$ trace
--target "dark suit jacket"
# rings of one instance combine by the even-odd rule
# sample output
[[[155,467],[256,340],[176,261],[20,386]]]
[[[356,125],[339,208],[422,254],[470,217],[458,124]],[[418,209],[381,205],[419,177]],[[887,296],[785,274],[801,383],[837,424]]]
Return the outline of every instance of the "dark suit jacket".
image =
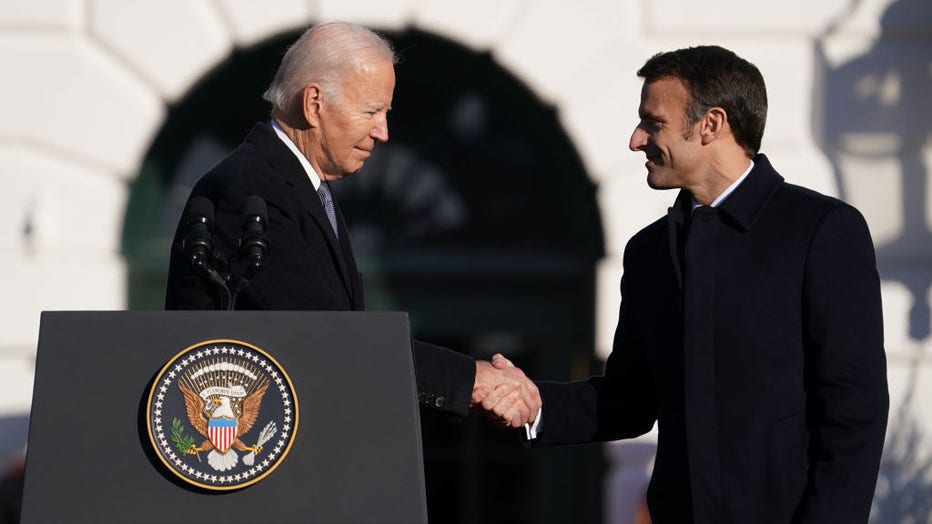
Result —
[[[236,301],[237,309],[349,311],[364,310],[363,288],[342,215],[337,211],[340,240],[336,238],[316,191],[299,161],[277,136],[269,123],[258,123],[241,145],[202,178],[193,189],[190,197],[205,196],[215,205],[214,245],[218,252],[233,254],[240,231],[243,202],[248,195],[258,195],[266,201],[268,208],[268,233],[270,248],[262,269]],[[462,416],[467,413],[475,372],[475,364],[472,358],[448,349],[413,340],[413,353],[421,405]],[[221,300],[215,286],[209,285],[195,273],[183,253],[182,243],[185,233],[185,217],[181,218],[172,247],[166,296],[166,309],[217,309]]]
[[[568,384],[540,383],[543,402],[543,429],[536,446],[634,438],[659,424],[658,450],[647,499],[655,523],[855,523],[867,521],[884,441],[888,405],[879,282],[871,239],[862,215],[845,203],[784,182],[763,155],[757,155],[752,173],[719,208],[700,208],[690,217],[691,194],[682,191],[668,215],[637,233],[626,246],[620,317],[613,348],[603,376]]]

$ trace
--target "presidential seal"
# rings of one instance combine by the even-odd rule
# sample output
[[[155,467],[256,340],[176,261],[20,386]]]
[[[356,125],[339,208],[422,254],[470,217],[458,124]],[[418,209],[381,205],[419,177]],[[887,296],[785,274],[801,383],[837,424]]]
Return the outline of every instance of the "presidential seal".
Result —
[[[157,455],[170,471],[188,483],[211,490],[238,489],[258,482],[275,470],[290,450],[298,426],[298,407],[293,385],[285,372],[271,356],[251,344],[233,340],[209,340],[189,347],[170,360],[155,377],[148,399],[147,412],[148,434]]]

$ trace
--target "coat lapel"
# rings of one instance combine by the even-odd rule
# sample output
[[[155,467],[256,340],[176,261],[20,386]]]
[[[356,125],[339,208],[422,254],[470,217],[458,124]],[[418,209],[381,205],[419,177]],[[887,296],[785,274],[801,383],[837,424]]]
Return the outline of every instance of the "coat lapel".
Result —
[[[721,205],[721,209],[727,217],[743,231],[750,230],[779,186],[785,180],[773,168],[764,154],[758,154],[753,158],[754,167],[749,175]]]
[[[772,167],[765,155],[759,154],[754,157],[755,167],[745,181],[721,204],[721,209],[730,220],[744,231],[749,230],[780,183],[784,180]],[[692,196],[687,190],[681,190],[672,207],[668,208],[668,238],[671,260],[680,290],[683,290],[683,265],[686,237],[690,221]]]
[[[340,245],[343,241],[338,241],[318,195],[299,161],[289,149],[281,141],[270,124],[258,123],[253,128],[246,140],[253,143],[265,156],[276,172],[280,174],[304,207],[307,215],[321,231],[327,242],[331,256],[336,262],[341,279],[351,302],[355,304],[355,299],[353,281],[346,260],[346,252],[352,257],[352,252]],[[348,240],[344,225],[341,236],[348,245]]]
[[[685,248],[685,240],[687,221],[691,199],[690,195],[686,190],[681,190],[673,206],[668,209],[668,220],[667,218],[669,250],[679,289],[682,291],[683,285],[683,275],[682,270],[683,256]]]
[[[347,276],[344,281],[347,283],[355,310],[364,310],[364,296],[362,286],[361,276],[356,265],[348,232],[340,207],[334,198],[334,204],[335,208],[339,234],[339,244],[342,250],[344,260],[346,265],[345,272]]]

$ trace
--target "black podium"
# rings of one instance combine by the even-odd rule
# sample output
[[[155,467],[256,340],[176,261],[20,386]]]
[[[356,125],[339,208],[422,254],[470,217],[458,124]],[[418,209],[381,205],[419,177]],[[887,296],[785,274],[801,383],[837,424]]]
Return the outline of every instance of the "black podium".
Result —
[[[427,521],[419,420],[407,317],[404,313],[157,311],[47,312],[42,314],[28,445],[22,523],[111,523],[297,523],[403,523]],[[278,465],[264,477],[245,487],[220,491],[203,488],[180,479],[159,456],[149,430],[151,409],[163,372],[169,385],[170,364],[194,364],[195,355],[172,361],[193,344],[218,340],[236,340],[262,349],[288,373],[300,415],[293,438]],[[187,464],[197,465],[207,452],[191,455],[180,454]],[[260,460],[272,451],[273,442],[256,458]],[[207,372],[209,362],[205,356],[199,376]],[[205,394],[205,409],[213,409]]]

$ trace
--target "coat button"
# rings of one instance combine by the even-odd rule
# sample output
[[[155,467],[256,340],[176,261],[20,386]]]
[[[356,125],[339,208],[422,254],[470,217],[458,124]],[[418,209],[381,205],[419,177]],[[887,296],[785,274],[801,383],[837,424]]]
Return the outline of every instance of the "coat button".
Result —
[[[443,396],[441,395],[442,396],[437,396],[434,402],[434,406],[437,408],[441,408],[445,405],[445,400]]]

